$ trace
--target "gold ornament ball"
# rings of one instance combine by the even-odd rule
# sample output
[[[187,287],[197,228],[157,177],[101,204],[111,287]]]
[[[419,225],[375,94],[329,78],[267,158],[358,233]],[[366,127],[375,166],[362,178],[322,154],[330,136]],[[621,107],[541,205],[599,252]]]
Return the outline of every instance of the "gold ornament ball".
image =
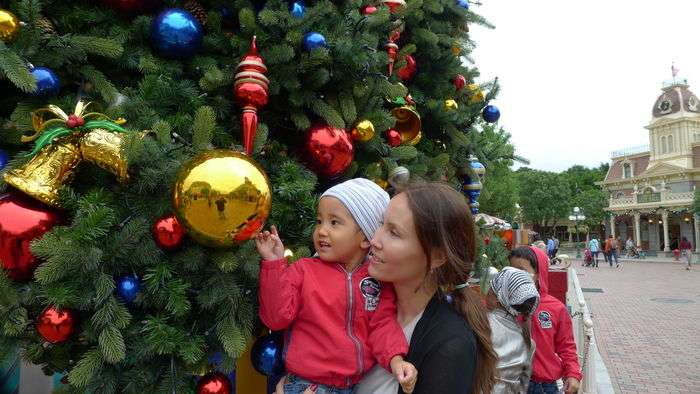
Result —
[[[188,235],[202,245],[213,247],[229,247],[249,239],[262,228],[271,211],[271,187],[266,174],[256,162],[243,153],[224,149],[218,149],[200,153],[182,167],[177,177],[173,193],[173,206],[179,220],[188,230]]]
[[[444,105],[445,109],[449,111],[454,111],[458,109],[458,103],[453,99],[447,99],[449,100],[445,100]]]
[[[351,134],[353,139],[360,142],[366,142],[370,140],[374,137],[375,131],[374,125],[371,121],[367,120],[363,120],[356,125],[352,130]]]
[[[383,189],[385,189],[386,190],[389,185],[389,184],[386,180],[380,179],[373,179],[373,183],[374,182]]]
[[[451,50],[454,56],[458,56],[460,55],[462,50],[460,46],[456,44],[453,44],[451,48]]]
[[[15,38],[19,31],[20,27],[20,23],[18,19],[14,14],[7,10],[0,10],[0,40],[7,42],[11,41]]]
[[[483,93],[480,89],[478,84],[468,84],[467,87],[471,93],[471,97],[469,99],[469,104],[473,104],[485,101],[485,97]]]

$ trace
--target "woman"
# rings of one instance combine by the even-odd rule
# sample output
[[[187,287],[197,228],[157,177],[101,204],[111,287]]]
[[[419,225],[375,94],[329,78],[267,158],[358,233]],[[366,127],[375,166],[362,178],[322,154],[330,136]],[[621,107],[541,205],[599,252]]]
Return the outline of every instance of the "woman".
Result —
[[[379,280],[393,283],[397,297],[397,318],[410,344],[406,359],[418,368],[418,380],[413,394],[456,394],[489,393],[494,385],[496,356],[491,345],[491,332],[486,312],[479,296],[465,285],[476,254],[474,222],[463,196],[447,185],[440,183],[427,183],[410,186],[391,200],[385,213],[383,223],[371,241],[369,274]],[[386,371],[375,366],[358,385],[356,394],[391,394],[402,393],[396,380]]]
[[[527,392],[531,373],[531,364],[535,347],[532,341],[529,328],[531,317],[539,302],[539,294],[533,281],[526,272],[512,267],[505,267],[491,279],[487,301],[490,311],[488,315],[492,332],[492,342],[498,357],[497,369],[498,373],[497,380],[492,392],[494,394],[523,394]]]
[[[680,251],[682,256],[683,256],[687,263],[686,270],[690,270],[691,266],[692,254],[692,245],[684,235],[680,244]]]

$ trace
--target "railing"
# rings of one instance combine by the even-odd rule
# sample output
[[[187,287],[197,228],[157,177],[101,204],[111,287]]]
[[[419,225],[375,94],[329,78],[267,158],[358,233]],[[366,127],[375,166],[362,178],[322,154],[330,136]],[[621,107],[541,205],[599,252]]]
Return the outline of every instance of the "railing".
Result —
[[[687,192],[678,192],[663,191],[659,192],[647,193],[628,196],[624,196],[617,198],[609,198],[609,207],[624,206],[631,206],[636,204],[640,204],[660,202],[692,201],[694,197],[694,192],[691,191]]]
[[[625,148],[620,150],[613,151],[611,154],[611,157],[614,158],[642,153],[644,152],[648,152],[650,149],[648,144],[644,145],[643,145]]]
[[[593,328],[593,321],[583,294],[577,275],[576,270],[571,266],[568,267],[568,281],[567,304],[571,307],[571,311],[574,334],[576,344],[583,376],[579,393],[586,394],[593,394],[597,393],[595,372],[596,368],[596,356],[598,355]]]

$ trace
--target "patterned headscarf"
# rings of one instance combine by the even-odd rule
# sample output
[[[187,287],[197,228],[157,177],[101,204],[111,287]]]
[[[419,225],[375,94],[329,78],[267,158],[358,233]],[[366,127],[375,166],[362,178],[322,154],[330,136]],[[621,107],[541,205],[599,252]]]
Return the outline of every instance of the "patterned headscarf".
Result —
[[[520,305],[529,299],[535,297],[535,302],[531,310],[536,310],[539,300],[539,293],[534,283],[527,272],[511,267],[505,267],[497,274],[490,281],[491,288],[496,295],[501,305],[513,316],[517,316],[520,313],[512,306]]]

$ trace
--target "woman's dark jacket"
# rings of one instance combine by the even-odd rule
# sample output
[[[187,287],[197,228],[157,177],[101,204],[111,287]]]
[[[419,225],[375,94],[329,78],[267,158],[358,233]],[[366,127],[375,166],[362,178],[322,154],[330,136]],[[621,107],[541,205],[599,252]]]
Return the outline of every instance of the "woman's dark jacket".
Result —
[[[418,380],[413,394],[471,394],[473,386],[476,366],[476,339],[473,331],[464,319],[443,299],[436,296],[431,299],[427,306],[412,335],[407,360],[415,365],[418,371]],[[399,386],[398,394],[404,394]]]

